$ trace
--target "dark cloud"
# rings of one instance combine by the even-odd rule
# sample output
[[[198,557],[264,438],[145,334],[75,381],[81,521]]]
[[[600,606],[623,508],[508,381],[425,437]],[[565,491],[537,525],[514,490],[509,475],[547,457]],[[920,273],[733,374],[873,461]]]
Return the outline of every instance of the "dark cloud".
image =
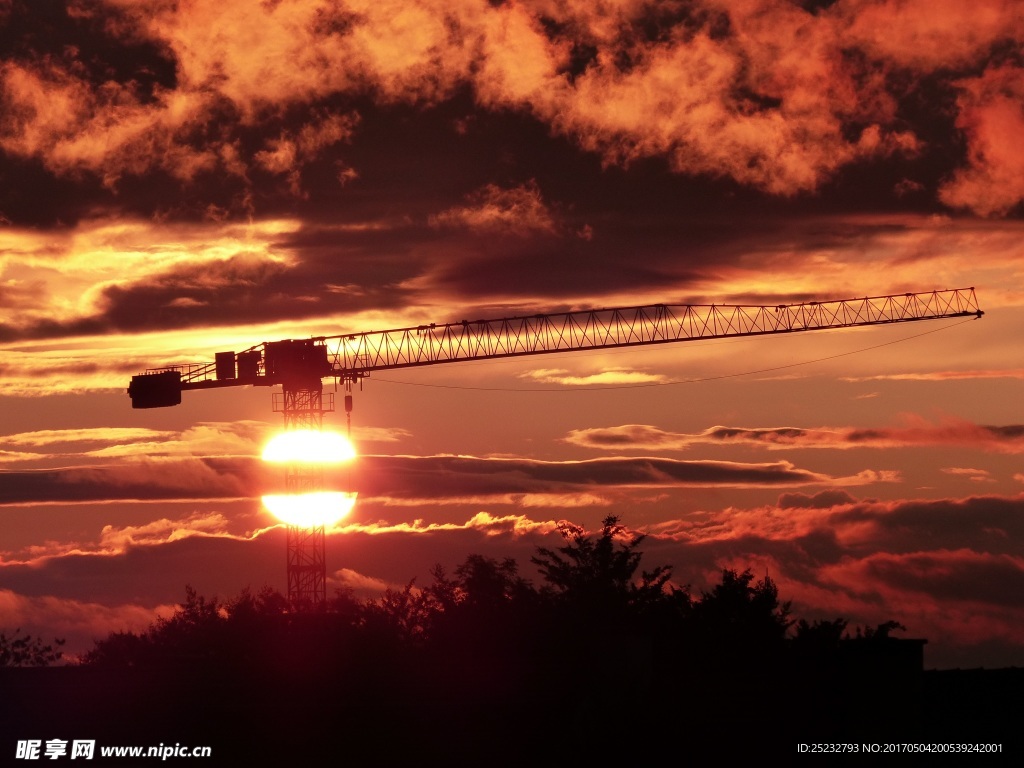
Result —
[[[563,462],[546,462],[523,459],[487,459],[439,456],[435,457],[379,457],[364,464],[361,482],[364,492],[374,495],[437,497],[497,493],[542,493],[606,487],[763,486],[816,484],[829,482],[831,478],[781,462],[766,464],[746,464],[734,462],[697,461],[691,462],[657,458],[618,458]]]
[[[807,508],[826,509],[843,504],[852,504],[857,500],[845,491],[834,489],[830,489],[811,495],[800,493],[789,493],[780,495],[778,502],[779,508]]]
[[[253,472],[255,468],[250,461],[227,459],[199,459],[195,460],[144,460],[116,465],[47,470],[12,471],[0,472],[0,504],[69,503],[111,500],[150,499],[208,499],[246,497],[258,494],[261,483]]]
[[[355,488],[362,495],[381,498],[443,500],[450,498],[494,495],[568,493],[615,487],[775,487],[815,485],[836,482],[836,478],[796,467],[788,462],[755,464],[721,461],[682,461],[658,458],[607,458],[582,461],[547,462],[527,459],[488,459],[459,456],[363,456],[352,473],[358,479]],[[256,459],[240,458],[168,459],[137,460],[117,465],[47,470],[0,472],[0,504],[21,504],[136,499],[181,499],[256,498],[274,487],[276,473],[269,473]],[[350,476],[348,469],[327,473],[327,482],[345,484]],[[846,481],[855,484],[879,481],[877,474],[868,471]]]
[[[1024,559],[1007,555],[994,556],[965,550],[916,553],[899,556],[880,554],[866,558],[862,566],[872,579],[901,590],[923,593],[934,599],[945,601],[966,601],[1018,609],[1024,608]]]
[[[298,269],[290,269],[282,263],[251,254],[240,254],[224,261],[183,266],[151,279],[105,289],[102,299],[102,315],[95,321],[109,328],[127,332],[158,329],[260,322],[269,317],[277,319],[297,319],[328,314],[342,300],[347,311],[354,312],[371,308],[379,309],[401,307],[408,297],[408,291],[388,281],[387,271],[379,268],[372,278],[342,255],[332,264],[307,264]]]
[[[1024,535],[1024,497],[978,496],[959,500],[913,500],[852,505],[836,512],[832,517],[837,525],[864,525],[872,534],[865,539],[865,547],[884,541],[885,550],[896,553],[911,553],[922,550],[943,549],[954,551],[963,548],[994,554],[1023,554],[1018,545]]]
[[[906,426],[867,429],[846,427],[830,428],[799,428],[795,427],[751,428],[716,426],[695,434],[671,433],[649,425],[631,425],[575,430],[565,437],[566,442],[591,448],[648,450],[653,449],[684,449],[696,444],[732,444],[759,445],[776,449],[796,449],[800,448],[833,449],[866,448],[886,449],[916,446],[965,446],[987,451],[1017,453],[1024,451],[1024,428],[1020,425],[991,426],[950,419],[936,424],[905,414]]]

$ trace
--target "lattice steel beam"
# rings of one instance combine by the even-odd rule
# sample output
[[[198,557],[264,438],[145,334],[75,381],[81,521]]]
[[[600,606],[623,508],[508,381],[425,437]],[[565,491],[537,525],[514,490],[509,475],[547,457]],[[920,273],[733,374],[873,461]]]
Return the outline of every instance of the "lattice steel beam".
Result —
[[[397,329],[264,343],[239,353],[218,353],[216,363],[164,367],[133,377],[129,391],[135,408],[161,407],[179,404],[182,391],[242,385],[283,386],[297,398],[317,391],[316,382],[329,377],[351,382],[376,371],[475,360],[732,337],[799,332],[982,315],[973,288],[958,289],[773,306],[747,305],[650,305],[425,325]],[[299,403],[287,407],[299,413]]]

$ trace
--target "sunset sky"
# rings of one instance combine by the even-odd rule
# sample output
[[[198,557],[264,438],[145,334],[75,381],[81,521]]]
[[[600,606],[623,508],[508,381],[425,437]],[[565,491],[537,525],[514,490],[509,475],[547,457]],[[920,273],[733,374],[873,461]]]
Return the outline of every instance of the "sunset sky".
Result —
[[[797,617],[905,623],[908,637],[927,637],[926,667],[1024,666],[1024,139],[1024,5],[1016,0],[509,0],[0,0],[0,627],[66,637],[72,656],[113,630],[140,630],[183,600],[186,583],[208,596],[232,597],[245,587],[286,589],[284,532],[258,500],[275,471],[257,457],[281,424],[265,388],[188,392],[178,408],[132,411],[125,389],[132,375],[159,365],[212,361],[214,353],[281,339],[540,312],[653,303],[780,303],[974,286],[985,318],[444,365],[371,376],[354,394],[354,513],[327,536],[328,591],[348,586],[367,598],[475,554],[516,558],[528,578],[536,546],[556,546],[560,519],[594,528],[610,513],[647,538],[644,565],[672,564],[675,584],[701,593],[728,567],[772,576]]]

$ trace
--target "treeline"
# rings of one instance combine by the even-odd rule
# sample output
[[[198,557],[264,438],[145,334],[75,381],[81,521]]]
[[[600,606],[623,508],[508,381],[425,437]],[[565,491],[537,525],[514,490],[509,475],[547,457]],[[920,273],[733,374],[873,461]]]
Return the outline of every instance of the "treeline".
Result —
[[[717,673],[764,667],[785,657],[823,655],[838,649],[844,641],[885,639],[901,625],[894,621],[849,633],[845,619],[810,622],[792,619],[790,603],[780,601],[776,584],[768,577],[757,580],[751,571],[723,570],[720,584],[696,597],[688,589],[670,586],[671,570],[667,565],[641,571],[641,536],[626,537],[618,517],[606,517],[598,534],[589,536],[580,526],[562,524],[563,546],[556,549],[539,548],[531,560],[543,578],[538,587],[520,575],[517,561],[471,554],[450,574],[436,565],[430,583],[419,588],[413,580],[401,590],[388,589],[380,598],[360,602],[348,591],[339,591],[319,609],[294,610],[282,594],[268,587],[254,594],[249,589],[229,600],[208,599],[186,586],[186,599],[170,618],[157,620],[145,633],[117,632],[98,642],[82,661],[85,665],[135,667],[164,664],[247,666],[296,654],[335,653],[336,647],[363,646],[394,653],[454,654],[461,665],[496,666],[497,660],[533,655],[539,666],[563,658],[606,663],[615,656],[639,672],[638,681],[651,685],[655,659],[685,666],[697,658],[701,668],[723,666]]]
[[[280,593],[267,589],[221,602],[187,590],[186,599],[172,617],[159,620],[143,633],[116,633],[97,643],[83,663],[94,668],[160,670],[179,679],[215,680],[255,701],[267,690],[303,691],[291,714],[318,721],[322,710],[305,708],[302,696],[312,690],[337,692],[333,705],[359,721],[363,715],[350,710],[355,701],[384,717],[415,717],[430,732],[453,719],[488,744],[503,719],[528,713],[539,723],[556,724],[590,740],[603,738],[610,718],[618,729],[672,731],[684,722],[706,734],[742,727],[748,734],[777,733],[782,722],[796,716],[817,736],[840,733],[849,721],[886,720],[893,712],[878,703],[878,683],[900,691],[900,718],[913,717],[914,679],[921,662],[862,652],[866,648],[887,649],[895,622],[850,633],[844,620],[796,621],[770,578],[726,569],[717,585],[699,595],[671,586],[669,567],[641,568],[643,536],[627,536],[617,517],[608,517],[595,535],[565,524],[562,547],[540,548],[531,559],[542,579],[538,586],[523,578],[515,561],[469,555],[451,574],[436,566],[429,584],[388,591],[376,600],[360,601],[341,591],[319,611],[293,611]],[[520,739],[542,738],[542,729],[522,731]]]
[[[75,695],[91,692],[67,719],[117,736],[126,732],[166,743],[189,737],[196,743],[217,743],[242,762],[274,756],[312,765],[355,755],[372,765],[426,764],[523,765],[530,760],[545,765],[607,764],[611,754],[623,754],[633,766],[657,762],[667,747],[679,757],[750,754],[770,747],[791,752],[796,738],[833,741],[846,735],[866,736],[865,729],[915,726],[919,707],[920,644],[917,657],[893,654],[895,621],[850,634],[845,621],[796,621],[770,578],[725,569],[719,584],[699,595],[671,586],[669,567],[642,568],[642,536],[627,536],[617,517],[608,517],[593,536],[570,524],[562,527],[563,546],[538,549],[531,560],[540,575],[539,586],[522,577],[517,562],[470,555],[450,573],[438,566],[423,586],[413,583],[366,602],[340,591],[320,610],[294,610],[276,590],[246,591],[224,602],[189,589],[177,612],[140,633],[117,632],[100,641],[73,670]],[[41,717],[52,718],[51,694],[32,687]],[[694,751],[718,744],[720,752]]]

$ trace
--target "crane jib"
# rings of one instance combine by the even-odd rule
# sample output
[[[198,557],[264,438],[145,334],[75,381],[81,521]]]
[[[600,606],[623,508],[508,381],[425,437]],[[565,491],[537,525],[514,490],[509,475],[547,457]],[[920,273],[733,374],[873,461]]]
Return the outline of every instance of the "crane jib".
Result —
[[[465,361],[742,336],[775,334],[982,315],[973,288],[770,306],[718,304],[706,305],[676,305],[660,304],[423,325],[397,329],[263,343],[241,352],[217,352],[214,363],[168,366],[134,376],[128,389],[133,408],[166,407],[181,404],[181,391],[251,385],[317,389],[324,377],[355,381],[374,371]]]

